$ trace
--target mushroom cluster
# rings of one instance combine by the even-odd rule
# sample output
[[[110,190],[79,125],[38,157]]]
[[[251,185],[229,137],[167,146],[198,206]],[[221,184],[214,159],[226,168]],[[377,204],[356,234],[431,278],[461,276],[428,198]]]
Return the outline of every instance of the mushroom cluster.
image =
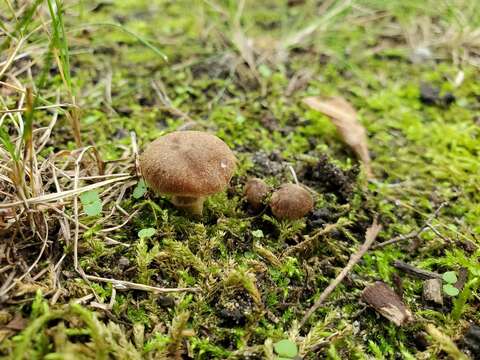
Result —
[[[206,197],[224,190],[227,186],[234,172],[236,165],[236,159],[232,151],[222,140],[215,136],[201,131],[176,131],[163,136],[152,142],[145,150],[140,158],[140,165],[143,176],[149,187],[159,194],[170,195],[172,204],[194,216],[201,216],[204,202]]]
[[[176,131],[160,137],[151,143],[145,150],[140,158],[140,167],[145,181],[152,190],[161,195],[169,195],[174,206],[183,210],[193,216],[202,216],[203,206],[206,197],[224,190],[228,186],[236,167],[236,158],[228,146],[219,138],[211,134],[199,131]],[[303,186],[296,184],[283,184],[270,195],[272,188],[259,178],[252,178],[245,184],[244,195],[249,205],[256,212],[268,203],[274,216],[280,219],[296,220],[303,217],[313,209],[314,203],[310,192]]]

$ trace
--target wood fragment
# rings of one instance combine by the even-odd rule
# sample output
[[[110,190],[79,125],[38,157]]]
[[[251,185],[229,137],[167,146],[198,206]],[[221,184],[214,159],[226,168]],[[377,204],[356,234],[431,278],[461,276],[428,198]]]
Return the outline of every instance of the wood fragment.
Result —
[[[468,276],[468,269],[463,267],[459,269],[457,278],[458,278],[457,282],[453,285],[461,292],[467,280]]]
[[[406,324],[413,320],[413,317],[411,312],[394,291],[383,282],[379,281],[365,288],[362,294],[362,300],[376,310],[380,314],[398,326],[401,326]]]
[[[417,268],[409,264],[399,260],[395,260],[393,263],[393,266],[398,269],[403,271],[409,275],[425,280],[432,279],[436,279],[434,278],[441,279],[442,275],[438,273],[425,270]]]
[[[392,279],[395,293],[399,296],[399,297],[403,302],[403,294],[404,290],[403,283],[402,279],[399,274],[395,272],[392,276]]]
[[[428,279],[423,282],[423,298],[425,302],[438,304],[443,305],[442,287],[442,283],[441,279],[436,278],[434,279]]]

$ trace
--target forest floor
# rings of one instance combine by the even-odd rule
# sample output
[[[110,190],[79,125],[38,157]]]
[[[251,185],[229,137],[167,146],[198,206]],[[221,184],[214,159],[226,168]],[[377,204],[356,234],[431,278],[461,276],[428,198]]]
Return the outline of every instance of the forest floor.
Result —
[[[179,1],[64,1],[42,1],[4,1],[0,6],[0,116],[0,359],[34,359],[293,359],[296,355],[282,355],[277,342],[295,343],[303,359],[464,359],[480,357],[480,1],[351,0]],[[164,198],[145,189],[135,160],[148,143],[167,132],[184,129],[202,130],[216,134],[230,146],[239,161],[228,191],[209,197],[201,220],[189,219]],[[268,207],[255,214],[244,201],[243,188],[248,177],[260,177],[273,187],[296,179],[315,193],[315,209],[307,217],[292,221],[276,221]],[[302,99],[313,96],[341,97],[351,103],[367,133],[374,178],[370,178],[327,116],[306,106]],[[413,314],[401,327],[386,319],[362,299],[363,290],[377,281],[385,282]],[[317,310],[302,324],[301,319],[365,241],[365,232],[375,220],[383,227],[371,247]],[[427,277],[440,278],[441,303],[427,301],[422,291]]]

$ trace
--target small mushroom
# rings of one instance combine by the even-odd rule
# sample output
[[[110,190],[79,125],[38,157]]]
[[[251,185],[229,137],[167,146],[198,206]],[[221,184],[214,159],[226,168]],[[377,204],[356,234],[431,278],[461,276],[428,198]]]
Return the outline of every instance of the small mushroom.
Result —
[[[275,217],[279,219],[286,219],[293,220],[298,219],[304,216],[313,209],[314,202],[310,193],[302,186],[294,184],[283,184],[278,190],[273,193],[270,203],[270,206]]]
[[[271,190],[269,185],[268,185],[262,180],[258,178],[252,178],[247,181],[244,190],[244,194],[247,201],[253,210],[257,210],[261,208],[266,197]]]
[[[235,170],[236,158],[230,149],[222,140],[215,136],[201,131],[176,131],[163,136],[157,139],[148,146],[140,158],[140,166],[146,182],[157,194],[171,195],[171,201],[176,207],[196,216],[202,216],[204,199],[208,196],[220,192],[226,188]]]

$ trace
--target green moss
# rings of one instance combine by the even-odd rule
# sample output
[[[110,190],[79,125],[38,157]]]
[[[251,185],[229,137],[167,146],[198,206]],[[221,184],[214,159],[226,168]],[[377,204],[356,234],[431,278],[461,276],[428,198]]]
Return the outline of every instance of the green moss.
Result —
[[[421,301],[422,281],[403,277],[404,298],[420,321],[432,322],[454,339],[460,338],[465,323],[480,321],[474,300],[479,297],[480,129],[477,114],[480,87],[477,68],[468,63],[467,43],[429,46],[436,61],[410,62],[411,48],[430,41],[422,38],[430,20],[435,27],[430,35],[480,27],[479,4],[458,1],[439,3],[432,0],[419,6],[417,1],[354,0],[355,5],[331,20],[310,0],[294,6],[274,0],[246,4],[239,23],[249,43],[253,44],[259,78],[247,67],[233,38],[238,2],[152,2],[147,0],[102,3],[99,10],[89,11],[90,4],[73,4],[65,18],[71,50],[72,85],[78,90],[84,144],[94,144],[105,162],[120,159],[132,145],[129,132],[136,132],[139,147],[186,124],[184,119],[166,108],[172,106],[196,121],[195,128],[215,133],[235,150],[238,168],[229,190],[209,197],[202,222],[187,218],[162,197],[149,192],[136,200],[127,189],[121,205],[128,213],[139,212],[120,230],[107,234],[131,246],[110,246],[98,232],[107,227],[102,218],[80,218],[81,223],[91,228],[82,234],[78,258],[84,271],[161,287],[200,286],[201,293],[160,295],[117,291],[109,319],[126,327],[116,331],[106,318],[94,320],[93,312],[64,307],[62,296],[51,310],[38,294],[30,309],[30,326],[16,339],[0,346],[0,356],[18,348],[28,336],[32,358],[67,354],[76,337],[100,333],[114,354],[128,353],[131,357],[167,357],[178,336],[187,340],[194,359],[236,358],[235,352],[254,347],[261,357],[269,341],[284,338],[321,292],[346,264],[363,239],[365,229],[376,214],[384,226],[380,241],[417,230],[442,202],[448,202],[419,238],[415,250],[408,240],[369,252],[311,320],[310,325],[325,324],[312,341],[312,348],[327,341],[330,345],[305,353],[312,360],[320,353],[332,359],[439,357],[439,351],[433,346],[420,355],[413,339],[415,324],[401,331],[357,303],[363,286],[379,279],[391,284],[397,271],[391,264],[397,258],[436,272],[468,270],[467,286],[447,310],[425,309]],[[285,255],[288,249],[316,234],[311,220],[278,221],[266,209],[259,214],[250,213],[242,199],[243,184],[247,176],[263,176],[272,187],[293,179],[285,166],[276,174],[255,161],[258,151],[280,159],[281,165],[292,164],[302,182],[305,171],[324,155],[340,170],[350,170],[357,162],[327,117],[302,105],[303,96],[345,96],[358,110],[359,120],[367,129],[376,180],[364,187],[359,180],[345,205],[332,193],[322,193],[322,180],[311,180],[312,189],[319,192],[315,209],[326,210],[332,216],[325,221],[337,224],[335,231],[318,238],[303,250]],[[39,156],[46,157],[62,149],[76,148],[68,122],[62,114],[49,142]],[[237,298],[254,300],[250,315],[241,325],[227,324],[236,315],[220,313],[218,304]],[[106,305],[113,295],[112,287],[63,278],[72,298],[85,296],[90,286]],[[427,105],[420,100],[420,84],[426,82],[439,89],[440,96],[451,93],[456,97],[451,104]],[[305,38],[286,54],[279,50],[286,39],[320,20],[318,32]],[[66,329],[62,351],[54,348],[53,334],[61,331],[49,319],[66,322],[77,316],[82,326]],[[64,88],[61,77],[52,70],[42,91],[52,104],[59,88],[63,100]],[[145,336],[136,348],[118,333],[128,334],[135,323],[145,325]],[[176,314],[191,312],[188,321],[183,321],[183,329],[193,329],[193,333],[178,335],[174,342],[171,332]],[[114,22],[148,41],[170,57],[168,62],[137,38],[115,26],[85,24]],[[138,239],[138,231],[149,227],[157,230],[152,238]],[[163,85],[170,102],[163,102],[152,85]],[[45,35],[32,34],[32,43],[47,47]],[[48,125],[47,113],[38,113],[38,127]],[[333,313],[345,323],[337,324],[325,321]],[[453,82],[461,69],[465,80],[457,86]],[[82,347],[86,358],[96,356],[92,348]],[[462,54],[461,64],[452,61],[451,53]],[[118,213],[111,219],[117,225],[126,219]],[[65,261],[64,270],[74,273],[73,264]],[[11,109],[18,99],[5,99]],[[109,212],[115,198],[103,208]]]

